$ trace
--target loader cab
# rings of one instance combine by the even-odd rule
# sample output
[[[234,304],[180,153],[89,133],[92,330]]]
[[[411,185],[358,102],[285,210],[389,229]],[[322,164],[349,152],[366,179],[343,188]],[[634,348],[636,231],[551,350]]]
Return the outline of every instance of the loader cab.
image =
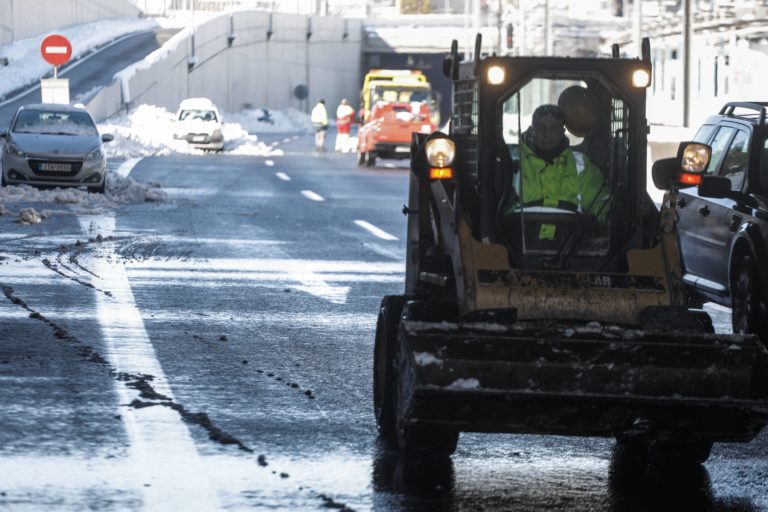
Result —
[[[650,63],[635,59],[559,59],[544,57],[493,57],[460,65],[454,85],[454,111],[450,135],[457,140],[461,184],[475,238],[506,246],[512,268],[626,272],[626,250],[633,248],[648,248],[652,242],[654,225],[643,220],[657,213],[645,191],[645,149],[646,142],[645,85],[632,82],[633,73],[640,70],[650,77]],[[559,130],[557,142],[544,132]]]

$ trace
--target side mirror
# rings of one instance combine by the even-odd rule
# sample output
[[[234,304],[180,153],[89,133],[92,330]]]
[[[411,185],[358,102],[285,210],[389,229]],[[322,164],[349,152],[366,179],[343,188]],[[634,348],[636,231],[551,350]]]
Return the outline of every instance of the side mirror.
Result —
[[[680,172],[680,160],[675,157],[661,159],[653,163],[652,170],[652,177],[654,185],[661,190],[668,190],[678,185],[678,176]]]
[[[731,182],[728,178],[720,176],[703,176],[700,184],[698,188],[698,194],[703,197],[718,198],[725,198],[731,196]]]
[[[102,134],[101,137],[102,142],[110,142],[114,140],[114,136],[111,134]]]

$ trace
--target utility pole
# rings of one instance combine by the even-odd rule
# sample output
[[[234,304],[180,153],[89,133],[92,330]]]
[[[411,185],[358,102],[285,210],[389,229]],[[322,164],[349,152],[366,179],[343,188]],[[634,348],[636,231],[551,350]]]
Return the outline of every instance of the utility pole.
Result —
[[[682,88],[683,100],[683,125],[688,127],[690,123],[690,58],[691,36],[691,0],[683,0],[683,47],[682,56],[683,78]]]
[[[545,0],[544,4],[545,46],[545,55],[550,56],[553,54],[553,48],[554,46],[552,38],[552,26],[550,12],[550,0]]]
[[[519,0],[518,5],[518,10],[519,26],[517,40],[518,41],[516,55],[527,55],[526,40],[526,0]]]
[[[642,4],[643,0],[634,0],[633,3],[634,12],[633,29],[633,36],[635,43],[635,49],[636,47],[635,55],[640,56],[642,52],[642,33],[641,35],[642,27]]]
[[[505,45],[502,42],[505,37],[505,34],[503,34],[503,24],[502,19],[503,11],[502,0],[498,0],[497,5],[496,27],[497,29],[497,37],[496,54],[500,57],[503,53],[503,49]]]

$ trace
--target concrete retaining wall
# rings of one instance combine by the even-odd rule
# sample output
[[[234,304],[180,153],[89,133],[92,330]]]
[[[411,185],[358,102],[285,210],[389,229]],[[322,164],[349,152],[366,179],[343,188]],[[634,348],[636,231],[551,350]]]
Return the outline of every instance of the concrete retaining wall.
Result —
[[[72,1],[52,0],[0,0],[0,45],[41,34],[63,27],[107,19],[124,18],[131,18],[139,16],[140,10],[130,2],[125,0],[76,0]]]
[[[120,103],[124,109],[141,104],[153,104],[174,112],[182,98],[204,96],[214,101],[224,111],[237,112],[247,105],[278,109],[295,108],[308,112],[318,99],[325,99],[331,117],[342,97],[349,99],[351,104],[356,104],[360,83],[362,21],[328,17],[316,17],[256,11],[238,11],[213,18],[178,33],[161,48],[142,61],[118,74],[122,87],[119,102],[114,88],[104,88],[88,105],[99,120],[121,110],[109,111]],[[300,84],[308,87],[309,97],[304,100],[297,99],[293,93]]]

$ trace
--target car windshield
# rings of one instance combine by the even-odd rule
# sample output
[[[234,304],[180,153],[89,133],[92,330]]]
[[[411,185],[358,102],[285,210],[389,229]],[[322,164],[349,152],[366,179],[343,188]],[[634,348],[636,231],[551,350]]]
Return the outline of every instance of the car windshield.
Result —
[[[210,121],[214,122],[218,120],[215,112],[211,110],[197,109],[184,109],[179,114],[179,121],[191,121],[193,120]]]
[[[49,110],[22,110],[16,118],[12,131],[20,133],[85,136],[98,136],[98,131],[90,116],[84,112],[76,112]]]
[[[508,159],[500,181],[504,183],[504,196],[498,208],[500,231],[511,252],[539,267],[560,267],[580,259],[586,268],[598,268],[615,247],[625,241],[620,228],[622,216],[619,209],[627,201],[619,197],[622,182],[628,184],[629,107],[600,77],[588,78],[567,76],[557,77],[550,74],[531,80],[510,95],[502,105],[502,121],[500,125]]]
[[[415,88],[413,87],[401,87],[389,85],[374,87],[371,92],[371,97],[373,104],[379,101],[394,102],[403,102],[407,103],[414,102],[424,102],[430,99],[429,89],[422,87]]]

